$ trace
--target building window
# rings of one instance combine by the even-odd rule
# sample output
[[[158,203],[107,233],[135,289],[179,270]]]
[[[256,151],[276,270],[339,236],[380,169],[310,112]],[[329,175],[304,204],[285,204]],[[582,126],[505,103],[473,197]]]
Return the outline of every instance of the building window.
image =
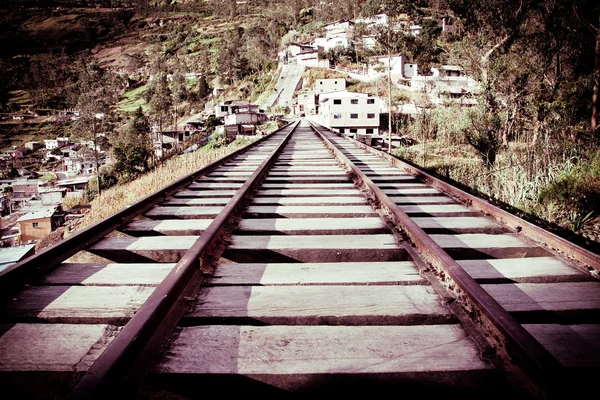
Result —
[[[339,128],[339,133],[345,133],[345,128]]]
[[[350,133],[357,133],[357,129],[355,128],[351,128],[350,131]]]
[[[371,128],[367,128],[366,130],[366,134],[373,134],[373,129]]]
[[[375,99],[367,99],[367,104],[375,104]]]
[[[228,107],[226,106],[221,106],[220,109],[221,107],[221,112],[226,112],[228,111]]]
[[[32,225],[33,228],[37,228],[39,227],[39,223],[37,222],[33,222]]]
[[[358,119],[358,114],[350,114],[350,118],[353,119]]]
[[[358,99],[351,99],[351,104],[355,105],[358,104]]]
[[[375,114],[373,113],[368,113],[367,116],[367,118],[375,118]]]
[[[333,102],[334,105],[341,105],[341,99],[334,99]]]
[[[342,116],[339,112],[338,114],[334,114],[334,119],[341,119]]]

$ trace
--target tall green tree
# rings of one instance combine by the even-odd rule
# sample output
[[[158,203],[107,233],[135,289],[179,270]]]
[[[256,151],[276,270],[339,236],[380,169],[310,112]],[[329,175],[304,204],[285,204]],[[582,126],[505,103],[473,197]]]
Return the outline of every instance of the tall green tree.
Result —
[[[93,141],[94,145],[95,167],[97,175],[99,172],[99,146],[101,141],[105,141],[112,131],[114,119],[112,108],[118,100],[119,80],[115,74],[103,68],[92,60],[82,60],[83,67],[77,83],[79,94],[76,107],[79,113],[79,117],[72,126],[72,131],[75,136]],[[102,189],[102,183],[98,178],[98,195]]]
[[[127,125],[123,133],[113,137],[113,152],[115,163],[113,169],[118,174],[120,181],[129,181],[150,170],[153,150],[151,140],[148,134],[150,130],[150,123],[140,107],[136,111],[132,119]]]
[[[173,102],[172,99],[172,94],[167,77],[166,72],[162,71],[154,75],[150,81],[148,88],[145,94],[145,99],[148,104],[152,122],[155,124],[156,128],[154,140],[157,146],[160,146],[159,156],[161,156],[164,142],[163,141],[163,131],[165,126],[170,122]]]

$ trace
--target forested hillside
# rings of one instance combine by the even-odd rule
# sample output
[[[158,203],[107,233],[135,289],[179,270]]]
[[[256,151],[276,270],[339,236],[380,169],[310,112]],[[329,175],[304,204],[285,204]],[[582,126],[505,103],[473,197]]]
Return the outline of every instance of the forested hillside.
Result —
[[[600,131],[598,127],[598,93],[600,70],[600,6],[596,0],[351,0],[326,2],[314,0],[102,1],[60,1],[12,0],[0,13],[0,107],[4,113],[31,110],[81,110],[83,117],[78,122],[23,124],[19,129],[3,130],[3,145],[7,147],[38,133],[45,135],[89,135],[92,129],[103,132],[113,146],[130,149],[149,144],[139,140],[150,123],[170,125],[200,113],[207,101],[242,98],[255,101],[272,89],[277,69],[276,55],[284,41],[308,41],[319,34],[326,23],[385,13],[392,19],[406,18],[423,29],[418,37],[399,32],[376,32],[379,53],[402,52],[426,75],[432,66],[457,65],[480,83],[484,91],[473,108],[433,107],[425,101],[418,105],[423,112],[416,119],[397,118],[399,130],[419,144],[398,150],[397,154],[444,177],[547,222],[557,223],[597,240],[600,209]],[[356,46],[342,54],[331,55],[362,63],[375,53]],[[452,18],[458,32],[451,35],[442,32],[438,21],[443,17]],[[217,99],[212,97],[213,88],[224,88]],[[108,116],[100,122],[94,116],[99,113]],[[395,105],[408,101],[399,95]],[[374,33],[357,31],[356,36]]]

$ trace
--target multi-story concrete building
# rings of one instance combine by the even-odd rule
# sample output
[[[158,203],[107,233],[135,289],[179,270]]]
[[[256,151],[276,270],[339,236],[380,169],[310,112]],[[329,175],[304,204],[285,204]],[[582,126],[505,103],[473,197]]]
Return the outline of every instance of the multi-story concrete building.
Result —
[[[346,82],[345,78],[338,78],[336,79],[317,79],[314,86],[314,92],[318,94],[343,91],[346,89]]]
[[[338,132],[350,136],[355,136],[363,134],[370,135],[379,134],[379,113],[380,101],[378,97],[368,94],[342,91],[340,92],[324,93],[319,96],[319,119],[321,124]]]

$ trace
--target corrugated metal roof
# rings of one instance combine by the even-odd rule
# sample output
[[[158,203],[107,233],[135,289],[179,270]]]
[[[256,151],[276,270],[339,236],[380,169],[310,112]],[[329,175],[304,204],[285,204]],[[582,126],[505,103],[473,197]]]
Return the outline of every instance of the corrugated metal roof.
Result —
[[[16,222],[20,222],[29,220],[38,219],[48,218],[52,216],[56,211],[56,207],[49,207],[47,208],[41,209],[37,211],[31,212],[19,218]]]

